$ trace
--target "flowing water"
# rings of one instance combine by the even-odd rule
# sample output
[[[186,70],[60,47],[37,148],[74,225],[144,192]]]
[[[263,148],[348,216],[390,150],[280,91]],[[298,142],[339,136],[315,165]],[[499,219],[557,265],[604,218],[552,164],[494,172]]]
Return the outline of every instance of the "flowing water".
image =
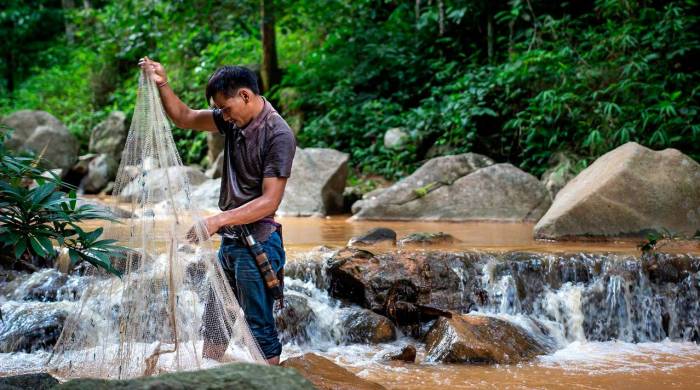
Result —
[[[557,243],[532,240],[532,224],[506,223],[436,223],[426,222],[352,221],[344,217],[326,218],[281,218],[288,255],[287,300],[293,305],[301,304],[308,309],[308,320],[300,327],[283,331],[283,359],[308,352],[319,353],[362,377],[394,389],[432,389],[444,386],[457,389],[480,388],[700,388],[700,245],[696,242],[672,243],[663,248],[664,253],[652,261],[639,259],[638,241]],[[402,334],[394,342],[376,345],[350,343],[342,321],[359,308],[329,297],[325,264],[332,251],[315,248],[322,245],[336,249],[345,245],[350,238],[378,226],[392,228],[399,237],[413,232],[446,232],[461,241],[438,249],[454,254],[450,275],[458,284],[456,307],[498,317],[518,325],[551,347],[553,352],[529,362],[515,365],[477,365],[425,363],[426,350],[421,342]],[[25,352],[0,353],[0,375],[10,367],[27,371],[41,370],[50,346],[46,345],[60,328],[54,325],[74,306],[88,280],[79,276],[66,276],[54,270],[46,270],[30,276],[25,275],[1,286],[0,305],[4,321],[0,330],[0,351],[16,349],[16,345],[7,345],[7,339],[26,344]],[[406,344],[416,345],[418,353],[415,364],[386,361],[384,355],[398,352]],[[42,334],[22,339],[19,335],[39,326]],[[486,300],[474,296],[473,291],[484,291]]]

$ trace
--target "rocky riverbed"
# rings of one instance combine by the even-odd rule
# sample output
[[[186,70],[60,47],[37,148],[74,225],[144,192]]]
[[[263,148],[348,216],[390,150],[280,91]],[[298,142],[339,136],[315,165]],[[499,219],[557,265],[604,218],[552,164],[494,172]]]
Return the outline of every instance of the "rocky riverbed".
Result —
[[[700,335],[700,255],[689,253],[633,254],[602,251],[573,252],[494,251],[431,247],[431,236],[439,246],[445,235],[421,234],[420,247],[359,245],[311,250],[296,248],[292,240],[286,280],[287,307],[276,315],[286,358],[296,358],[286,365],[299,369],[317,386],[329,385],[356,375],[369,380],[367,387],[403,388],[402,371],[418,376],[429,371],[437,381],[443,364],[458,364],[467,376],[468,367],[493,367],[510,374],[516,366],[524,376],[528,371],[558,370],[559,365],[581,369],[596,363],[582,361],[581,351],[589,350],[600,366],[616,348],[633,363],[646,348],[663,360],[669,350],[680,355],[675,367],[700,369]],[[13,372],[40,371],[69,311],[77,309],[77,301],[89,280],[77,273],[67,275],[51,269],[29,274],[5,271],[1,289],[3,321],[0,327],[1,370],[5,375]],[[442,373],[455,385],[466,378]],[[314,353],[331,361],[321,360],[306,353]],[[330,378],[321,378],[323,372],[333,372]]]

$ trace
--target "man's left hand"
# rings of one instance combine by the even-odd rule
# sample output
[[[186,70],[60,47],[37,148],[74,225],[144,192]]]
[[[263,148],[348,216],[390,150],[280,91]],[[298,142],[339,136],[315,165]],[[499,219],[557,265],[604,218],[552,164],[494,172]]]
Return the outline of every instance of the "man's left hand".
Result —
[[[221,226],[217,222],[218,219],[214,216],[208,217],[198,221],[197,223],[190,228],[186,235],[186,239],[193,244],[197,244],[208,239],[219,230]]]

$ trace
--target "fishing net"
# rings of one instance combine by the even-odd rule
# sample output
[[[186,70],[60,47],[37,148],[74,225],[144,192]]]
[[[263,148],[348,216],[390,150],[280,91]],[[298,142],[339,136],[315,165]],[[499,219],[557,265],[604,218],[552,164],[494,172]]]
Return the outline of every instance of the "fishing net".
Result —
[[[137,102],[113,192],[116,207],[128,210],[132,216],[107,227],[103,235],[107,239],[116,239],[120,245],[130,248],[122,257],[113,259],[114,266],[124,274],[119,279],[100,269],[88,267],[86,273],[91,279],[90,287],[82,294],[78,310],[66,320],[62,333],[49,360],[49,366],[58,377],[126,378],[152,375],[164,372],[205,368],[232,361],[266,362],[244,319],[244,315],[218,262],[214,245],[208,239],[196,206],[190,202],[189,168],[182,166],[155,82],[141,73]],[[192,246],[186,236],[191,229],[198,243]]]

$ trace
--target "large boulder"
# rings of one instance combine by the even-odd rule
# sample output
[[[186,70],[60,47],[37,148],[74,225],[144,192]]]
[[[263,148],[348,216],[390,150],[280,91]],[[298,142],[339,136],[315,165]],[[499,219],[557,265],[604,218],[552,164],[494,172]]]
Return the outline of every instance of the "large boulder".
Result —
[[[484,156],[469,153],[461,155],[436,158],[429,161],[412,175],[374,197],[356,202],[352,207],[355,219],[389,219],[408,220],[415,219],[457,221],[480,220],[511,221],[535,221],[542,216],[551,203],[547,190],[535,177],[507,163],[492,165],[492,161]]]
[[[547,353],[546,347],[540,344],[522,329],[508,322],[497,318],[480,315],[453,315],[452,318],[439,318],[426,335],[426,361],[433,362],[456,363],[483,363],[510,364],[528,360],[540,355]]]
[[[312,353],[308,353],[301,356],[290,358],[281,363],[283,367],[293,368],[312,383],[318,390],[380,390],[385,388],[376,383],[361,378],[327,359]]]
[[[168,373],[156,376],[122,380],[88,379],[75,379],[59,385],[56,389],[66,390],[71,389],[79,390],[90,389],[159,389],[164,390],[197,389],[209,390],[222,389],[244,389],[248,390],[265,389],[315,390],[314,386],[295,370],[274,366],[246,363],[234,363],[211,369],[192,371],[185,371],[174,373]]]
[[[142,179],[137,178],[127,184],[118,195],[124,200],[130,200],[135,196],[141,196],[146,191],[148,191],[150,201],[156,202],[165,200],[167,194],[168,182],[166,174],[172,178],[184,175],[186,176],[190,186],[197,186],[209,180],[204,173],[195,167],[189,166],[174,167],[154,169],[149,171],[147,176]]]
[[[571,180],[575,177],[574,171],[575,165],[574,158],[564,153],[560,152],[554,154],[550,160],[551,167],[542,174],[540,180],[550,193],[550,198],[554,199],[560,190]]]
[[[458,253],[431,251],[399,251],[379,254],[375,255],[367,251],[354,248],[346,248],[335,253],[328,261],[327,275],[330,280],[329,292],[332,297],[349,301],[388,317],[401,326],[430,320],[441,314],[433,308],[441,308],[467,312],[476,305],[479,299],[476,295],[480,289],[480,278],[475,267],[470,267],[466,265],[479,260],[478,253]]]
[[[128,133],[128,129],[126,121],[126,114],[120,111],[112,111],[106,119],[95,126],[92,130],[89,142],[89,151],[98,154],[105,154],[112,157],[112,159],[118,163],[121,159]]]
[[[287,183],[284,197],[278,209],[279,215],[296,216],[325,215],[343,211],[343,193],[348,173],[348,161],[349,155],[332,149],[320,148],[297,148],[293,163],[291,177]]]
[[[15,130],[6,145],[10,149],[18,151],[26,151],[31,152],[38,156],[42,153],[42,164],[47,168],[60,168],[64,174],[72,167],[78,156],[79,146],[78,141],[58,119],[45,111],[20,110],[2,119],[2,123]]]
[[[700,229],[700,164],[677,150],[673,149],[654,151],[631,141],[603,155],[566,185],[559,193],[551,207],[535,226],[534,232],[535,238],[560,239],[586,236],[591,237],[622,236],[644,236],[647,232],[668,229],[676,233],[690,235]]]

